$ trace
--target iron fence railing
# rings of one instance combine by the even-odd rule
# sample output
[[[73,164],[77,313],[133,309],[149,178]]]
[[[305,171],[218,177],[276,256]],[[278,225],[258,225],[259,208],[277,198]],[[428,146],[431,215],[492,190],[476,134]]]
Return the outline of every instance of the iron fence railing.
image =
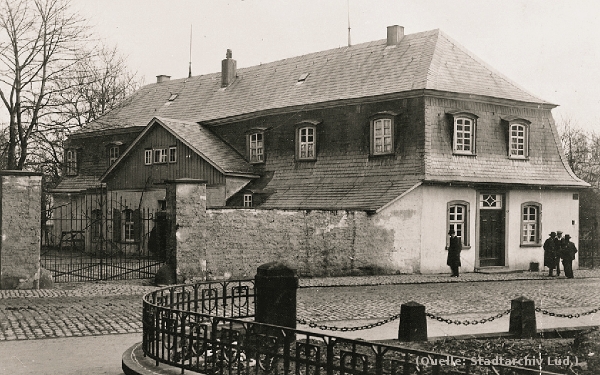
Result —
[[[252,280],[239,280],[174,286],[155,291],[145,296],[143,303],[143,350],[146,356],[155,360],[157,366],[162,363],[186,370],[207,374],[229,375],[233,374],[336,375],[347,374],[356,375],[465,374],[507,374],[549,375],[553,373],[534,368],[521,367],[482,359],[443,354],[388,345],[360,340],[349,339],[250,321],[246,318],[254,317],[254,284]]]

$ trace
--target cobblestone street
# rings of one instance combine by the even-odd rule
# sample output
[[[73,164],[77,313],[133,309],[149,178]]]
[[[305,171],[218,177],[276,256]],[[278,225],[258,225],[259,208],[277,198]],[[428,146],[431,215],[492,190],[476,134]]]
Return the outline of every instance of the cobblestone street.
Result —
[[[425,305],[428,312],[441,316],[480,313],[488,313],[492,315],[510,308],[510,300],[522,295],[535,301],[535,306],[554,312],[583,312],[600,307],[600,271],[577,271],[577,279],[548,278],[540,274],[527,273],[500,275],[466,274],[457,281],[444,275],[408,275],[350,278],[300,279],[298,294],[298,317],[310,321],[332,321],[386,318],[399,313],[401,304],[410,301],[415,301]],[[114,283],[58,284],[56,289],[35,291],[0,291],[0,341],[98,335],[141,332],[142,295],[155,289],[144,281]]]

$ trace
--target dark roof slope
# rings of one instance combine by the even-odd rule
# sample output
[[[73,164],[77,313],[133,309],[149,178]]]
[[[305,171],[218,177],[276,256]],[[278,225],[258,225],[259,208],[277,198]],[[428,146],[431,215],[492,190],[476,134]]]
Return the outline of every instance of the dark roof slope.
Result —
[[[386,40],[382,40],[319,52],[236,70],[237,78],[228,88],[221,88],[221,73],[216,73],[147,85],[135,93],[120,107],[82,128],[81,132],[145,125],[155,116],[197,122],[210,121],[271,110],[348,99],[378,96],[423,89],[482,95],[519,101],[539,103],[544,101],[530,94],[476,58],[461,46],[438,29],[406,35],[397,46],[386,46]],[[302,84],[297,81],[302,74],[309,74]],[[168,101],[172,94],[178,94],[174,100]]]

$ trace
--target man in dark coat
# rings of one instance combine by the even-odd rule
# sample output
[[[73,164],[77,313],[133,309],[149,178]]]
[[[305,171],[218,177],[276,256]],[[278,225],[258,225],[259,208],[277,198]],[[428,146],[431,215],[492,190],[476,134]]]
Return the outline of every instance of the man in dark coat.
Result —
[[[459,277],[459,268],[461,265],[460,259],[460,255],[462,248],[461,239],[457,237],[454,230],[450,229],[448,233],[450,236],[449,246],[447,248],[448,252],[447,259],[447,264],[451,269],[452,273],[451,277]]]
[[[575,254],[577,253],[577,249],[574,243],[570,242],[570,235],[566,234],[564,238],[564,246],[562,250],[561,256],[565,275],[568,278],[573,278],[574,276],[573,274],[572,263],[575,258]]]
[[[564,246],[564,239],[562,236],[563,232],[561,231],[557,231],[557,235],[554,240],[555,245],[554,249],[555,253],[556,276],[560,276],[560,264],[561,256]]]
[[[544,251],[544,266],[548,267],[549,271],[548,277],[552,277],[554,268],[556,268],[556,259],[555,242],[556,232],[551,232],[548,239],[544,243],[543,247]]]

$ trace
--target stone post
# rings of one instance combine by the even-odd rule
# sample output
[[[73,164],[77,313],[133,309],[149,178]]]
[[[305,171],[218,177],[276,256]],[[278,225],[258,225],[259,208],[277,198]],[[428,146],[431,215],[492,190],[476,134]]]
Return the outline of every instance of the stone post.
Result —
[[[427,341],[427,328],[425,306],[413,301],[401,305],[400,320],[399,324],[398,339],[400,341],[405,341],[409,342],[414,341]]]
[[[206,219],[206,181],[194,179],[178,179],[167,182],[166,196],[167,204],[167,211],[170,217],[171,227],[167,253],[167,264],[174,268],[177,284],[189,279],[196,278],[206,279],[206,256],[204,223]]]
[[[519,338],[532,338],[537,336],[535,308],[534,301],[522,296],[511,301],[511,310],[509,324],[509,333],[513,334]]]
[[[271,324],[296,329],[296,296],[298,285],[298,278],[294,269],[292,269],[283,264],[276,262],[272,262],[258,266],[255,278],[256,307],[255,318],[256,322]]]
[[[41,232],[41,184],[42,178],[41,174],[21,171],[0,171],[0,289],[30,289],[39,288]]]

